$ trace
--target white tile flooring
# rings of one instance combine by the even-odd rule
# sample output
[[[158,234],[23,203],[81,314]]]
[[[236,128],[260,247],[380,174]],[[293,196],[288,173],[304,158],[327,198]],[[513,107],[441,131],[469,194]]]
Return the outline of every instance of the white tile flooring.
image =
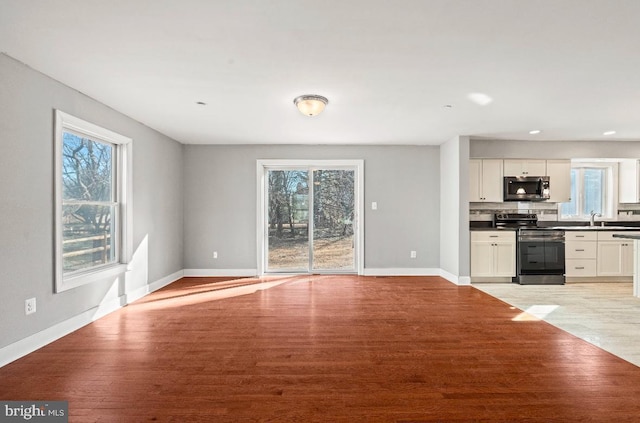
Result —
[[[476,283],[474,287],[551,324],[640,367],[640,298],[632,296],[632,283],[571,283],[564,285],[521,285],[510,283]]]

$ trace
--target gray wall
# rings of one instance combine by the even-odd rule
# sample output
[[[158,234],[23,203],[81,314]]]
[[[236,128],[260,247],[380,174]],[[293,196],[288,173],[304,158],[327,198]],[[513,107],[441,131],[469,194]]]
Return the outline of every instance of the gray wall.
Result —
[[[185,145],[185,234],[184,263],[186,269],[257,269],[256,246],[256,160],[261,159],[364,159],[365,237],[365,268],[439,268],[439,212],[440,183],[439,148],[431,146],[319,146],[279,145],[209,146]],[[417,259],[409,259],[410,250],[417,250]],[[372,211],[370,206],[372,201],[378,202],[378,210]],[[211,258],[213,251],[218,251],[220,257],[215,260]]]
[[[134,247],[138,258],[134,270],[137,275],[148,275],[148,280],[132,279],[130,287],[134,289],[182,270],[183,232],[183,146],[100,103],[0,53],[0,155],[2,162],[0,169],[0,240],[0,348],[89,310],[96,309],[100,303],[116,295],[107,281],[94,283],[57,294],[53,293],[54,278],[53,245],[53,129],[54,109],[58,109],[122,134],[133,139],[133,183]],[[37,298],[37,313],[27,316],[24,312],[24,300],[31,297]]]
[[[640,141],[564,141],[560,142],[544,141],[515,141],[472,139],[470,143],[470,158],[528,158],[551,159],[592,158],[640,158]]]

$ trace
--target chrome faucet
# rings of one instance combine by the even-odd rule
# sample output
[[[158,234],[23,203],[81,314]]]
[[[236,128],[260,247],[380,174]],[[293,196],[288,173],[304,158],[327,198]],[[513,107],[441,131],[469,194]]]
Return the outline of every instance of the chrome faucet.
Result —
[[[591,209],[590,216],[590,226],[595,226],[595,217],[601,217],[601,214],[599,213],[597,213],[592,210]]]

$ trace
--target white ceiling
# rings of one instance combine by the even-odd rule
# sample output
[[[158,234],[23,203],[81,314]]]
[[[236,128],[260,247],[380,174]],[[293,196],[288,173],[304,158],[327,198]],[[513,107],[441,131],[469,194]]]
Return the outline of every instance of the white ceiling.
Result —
[[[284,143],[343,144],[439,144],[457,135],[512,139],[560,140],[640,139],[640,0],[125,0],[0,0],[0,51],[185,144]],[[324,114],[309,119],[294,108],[293,99],[300,94],[320,94],[330,99]],[[484,93],[494,100],[484,107],[469,100],[469,93]],[[544,131],[536,136],[527,133],[535,128]],[[607,130],[617,130],[614,136],[603,136]]]

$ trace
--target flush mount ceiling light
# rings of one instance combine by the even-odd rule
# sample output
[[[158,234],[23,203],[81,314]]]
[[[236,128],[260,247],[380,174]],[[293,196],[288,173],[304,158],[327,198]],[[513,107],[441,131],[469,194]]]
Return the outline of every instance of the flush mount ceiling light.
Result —
[[[536,135],[536,134],[540,134],[541,132],[541,130],[533,130],[529,131],[529,134]]]
[[[606,136],[615,135],[616,133],[616,131],[614,130],[610,130],[605,132],[602,134]]]
[[[322,96],[316,95],[302,95],[294,98],[294,103],[298,109],[301,113],[307,116],[315,116],[319,114],[323,111],[325,107],[328,103],[328,99]]]

